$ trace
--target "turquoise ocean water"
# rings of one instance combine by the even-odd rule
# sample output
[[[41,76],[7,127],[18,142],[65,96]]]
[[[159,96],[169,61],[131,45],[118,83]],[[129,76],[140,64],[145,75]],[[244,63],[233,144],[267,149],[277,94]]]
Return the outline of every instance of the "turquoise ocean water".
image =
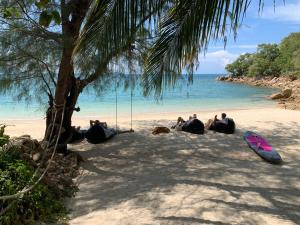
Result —
[[[162,99],[158,101],[152,96],[145,98],[142,93],[142,88],[137,85],[133,91],[133,114],[175,112],[187,112],[207,110],[230,109],[242,109],[254,107],[260,107],[273,105],[275,103],[264,98],[274,92],[274,89],[246,86],[248,85],[220,82],[215,80],[217,75],[194,75],[193,83],[189,85],[186,79],[179,82],[174,89],[169,88],[164,90]],[[99,116],[103,117],[108,116],[115,115],[116,107],[116,94],[115,87],[111,87],[104,95],[97,96],[92,92],[84,93],[80,96],[78,104],[82,110],[75,116]],[[15,102],[11,96],[0,96],[0,116],[2,120],[8,119],[41,118],[44,116],[45,109],[35,102],[28,104],[24,102]],[[129,115],[131,106],[131,92],[130,88],[126,90],[121,87],[117,87],[118,115]]]

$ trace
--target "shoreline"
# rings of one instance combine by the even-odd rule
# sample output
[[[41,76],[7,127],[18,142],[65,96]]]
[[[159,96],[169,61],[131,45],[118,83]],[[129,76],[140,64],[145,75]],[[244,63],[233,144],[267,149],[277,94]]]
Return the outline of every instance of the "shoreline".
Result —
[[[181,112],[175,112],[157,113],[149,114],[133,115],[133,129],[138,130],[141,124],[147,124],[151,129],[155,126],[171,126],[177,119],[180,116],[187,118],[195,113],[197,114],[198,118],[205,124],[209,119],[213,118],[217,114],[219,118],[222,112],[227,113],[228,117],[231,117],[235,119],[238,124],[240,115],[244,121],[243,114],[246,118],[248,117],[252,117],[260,113],[272,115],[272,119],[275,113],[283,114],[291,110],[281,109],[275,106],[269,106],[265,107],[254,107],[235,109],[227,109],[205,110],[206,111],[200,110]],[[44,133],[45,129],[45,119],[28,119],[8,120],[0,121],[0,124],[3,123],[10,125],[6,129],[6,133],[12,137],[24,135],[29,135],[34,138],[39,140],[43,138]],[[79,126],[82,128],[88,128],[89,124],[89,120],[102,119],[96,116],[92,117],[76,117],[76,115],[73,119],[73,126]],[[118,128],[122,129],[127,129],[131,128],[131,122],[130,117],[118,116]],[[116,127],[116,121],[114,116],[108,118],[103,118],[102,121],[106,121],[110,127]],[[17,121],[17,124],[13,123]]]
[[[143,113],[141,114],[149,116],[147,118],[152,117],[150,116],[157,117],[158,117],[162,115],[179,114],[194,114],[195,111],[201,113],[202,112],[206,113],[209,112],[233,111],[240,110],[262,109],[265,108],[276,108],[276,104],[269,99],[269,101],[272,103],[264,106],[259,105],[257,106],[254,105],[245,107],[237,107],[219,108],[197,109],[194,111],[188,110],[169,111],[155,112],[151,112]],[[5,123],[8,121],[34,121],[45,120],[44,116],[40,117],[36,116],[37,117],[24,117],[8,118],[4,120],[0,120],[0,125],[1,123]],[[74,114],[72,118],[76,120],[81,119],[98,118],[97,115],[92,114],[88,115],[78,115]],[[122,121],[127,120],[129,119],[124,119],[125,117],[130,116],[130,113],[120,113],[119,115],[118,113],[118,118],[122,118]],[[112,122],[116,120],[110,118],[115,118],[115,115],[109,117],[105,116],[103,117],[106,118]],[[133,111],[133,117],[138,117],[139,112],[134,112],[134,109]],[[148,120],[152,120],[150,119],[145,119]]]
[[[223,82],[229,82],[241,84],[245,84],[250,86],[261,87],[275,88],[279,90],[268,97],[268,99],[276,101],[278,106],[282,108],[294,110],[300,110],[300,79],[296,79],[295,77],[288,77],[284,76],[278,77],[269,76],[263,77],[257,78],[259,77],[253,77],[243,76],[239,77],[225,76],[219,76],[216,80]]]

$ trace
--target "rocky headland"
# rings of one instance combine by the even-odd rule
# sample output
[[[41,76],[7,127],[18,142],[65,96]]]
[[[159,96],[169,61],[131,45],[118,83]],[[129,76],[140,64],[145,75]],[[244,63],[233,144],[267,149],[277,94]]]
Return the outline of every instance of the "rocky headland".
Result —
[[[278,88],[279,90],[273,94],[267,97],[278,102],[278,106],[288,109],[296,110],[300,110],[300,80],[295,77],[284,76],[278,77],[274,77],[270,76],[266,77],[252,77],[242,76],[238,77],[228,76],[221,76],[217,77],[218,81],[238,83],[247,84],[253,86],[267,87],[274,88]]]

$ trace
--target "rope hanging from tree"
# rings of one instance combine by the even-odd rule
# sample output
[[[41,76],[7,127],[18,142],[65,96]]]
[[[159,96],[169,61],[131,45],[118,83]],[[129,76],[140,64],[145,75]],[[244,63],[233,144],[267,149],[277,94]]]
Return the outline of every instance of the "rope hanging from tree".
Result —
[[[133,87],[132,78],[132,74],[131,76],[131,82],[130,87],[131,85],[131,93],[130,94],[131,98],[130,96],[131,106],[131,118],[130,131],[133,131],[132,126],[132,122],[133,118],[132,120],[133,116]]]
[[[130,76],[130,130],[127,132],[134,132],[133,128],[133,82],[132,73]],[[115,75],[115,107],[115,111],[116,131],[118,135],[121,132],[118,129],[118,94],[117,89],[118,85],[117,80]],[[128,131],[123,131],[126,132]]]

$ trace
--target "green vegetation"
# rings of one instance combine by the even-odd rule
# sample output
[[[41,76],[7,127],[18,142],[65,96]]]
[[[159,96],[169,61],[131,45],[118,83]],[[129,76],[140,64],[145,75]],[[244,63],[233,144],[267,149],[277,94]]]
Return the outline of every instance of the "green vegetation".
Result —
[[[232,63],[227,65],[226,69],[231,75],[236,76],[281,76],[279,75],[300,76],[300,33],[292,33],[287,37],[283,39],[279,45],[275,44],[263,44],[259,45],[256,52],[252,54],[247,53],[240,56],[237,60]]]
[[[0,150],[1,150],[3,146],[7,143],[8,143],[9,139],[9,136],[4,134],[5,129],[6,125],[4,125],[0,124]]]
[[[41,182],[33,190],[26,194],[21,198],[14,200],[15,199],[4,201],[0,200],[0,214],[2,210],[6,210],[9,205],[10,207],[4,214],[0,216],[0,225],[21,224],[32,224],[37,220],[53,222],[60,218],[64,217],[66,213],[63,203],[62,198],[58,197],[55,191]],[[6,151],[1,148],[0,150],[0,196],[11,195],[16,193],[21,190],[27,185],[28,185],[34,173],[34,169],[20,158],[20,153],[17,149]],[[3,132],[2,136],[6,138],[0,140],[8,140],[7,135],[6,137]],[[4,142],[0,143],[2,148]],[[4,133],[3,125],[2,128]]]

